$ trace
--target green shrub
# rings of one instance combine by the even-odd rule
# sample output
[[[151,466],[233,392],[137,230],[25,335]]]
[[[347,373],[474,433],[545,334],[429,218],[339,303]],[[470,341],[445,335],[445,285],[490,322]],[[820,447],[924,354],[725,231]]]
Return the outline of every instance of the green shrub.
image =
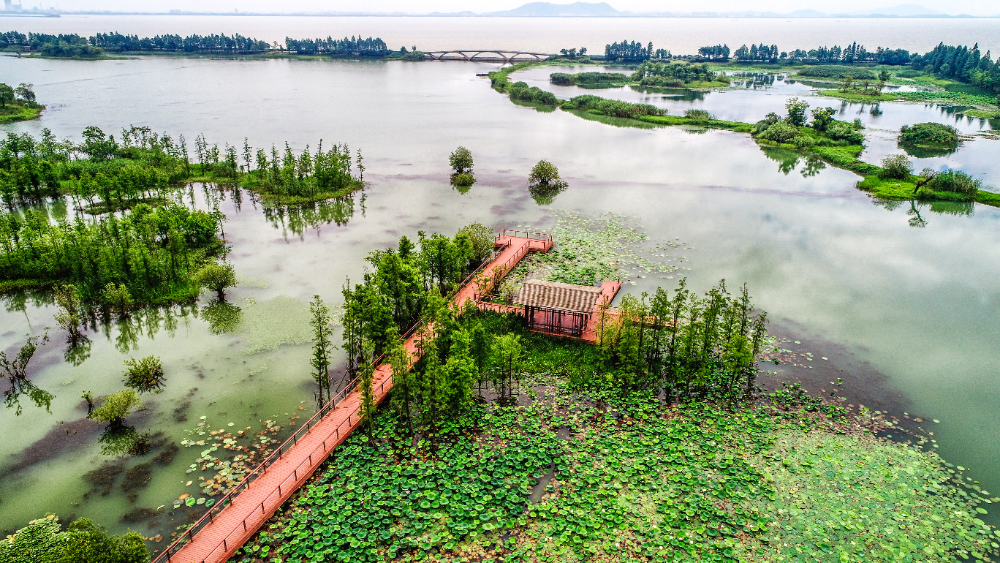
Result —
[[[666,115],[667,111],[648,104],[639,104],[607,99],[598,96],[588,95],[573,97],[570,102],[580,109],[591,113],[624,118],[632,118],[641,115]]]
[[[958,194],[968,201],[974,200],[982,186],[982,181],[971,176],[965,172],[953,170],[948,170],[947,171],[937,174],[926,186],[936,191],[943,191]]]
[[[137,407],[142,403],[138,393],[132,389],[127,389],[107,396],[101,406],[94,409],[89,418],[113,425],[120,425],[124,423],[124,419]]]
[[[864,141],[864,135],[855,125],[841,121],[833,120],[828,124],[824,133],[826,136],[834,140],[842,140],[854,145],[861,145]]]
[[[543,90],[537,87],[529,87],[523,80],[507,86],[507,92],[512,99],[549,105],[556,105],[559,101],[554,94]]]
[[[922,148],[930,148],[953,149],[957,148],[959,141],[958,130],[951,126],[938,123],[922,123],[911,126],[904,125],[900,130],[899,143],[902,147],[906,145]]]
[[[6,539],[0,539],[0,563],[51,563],[57,561],[62,552],[65,542],[60,531],[60,525],[57,517],[52,514],[43,518],[31,521],[27,526],[17,531]]]
[[[788,114],[786,120],[788,123],[796,127],[804,127],[807,123],[807,111],[809,107],[808,103],[797,98],[793,97],[786,102],[786,110]]]
[[[232,265],[224,262],[220,264],[214,263],[207,264],[195,273],[192,279],[195,283],[204,288],[216,292],[218,300],[223,301],[225,289],[237,285],[237,282],[234,269]]]
[[[790,144],[799,136],[799,130],[791,124],[784,122],[778,122],[766,128],[763,132],[759,134],[760,138],[777,143]]]
[[[577,105],[570,101],[568,101],[563,103],[560,107],[561,109],[566,110],[575,110],[577,109]]]
[[[894,179],[903,180],[908,179],[912,172],[912,162],[905,156],[900,154],[887,156],[882,160],[881,165],[882,169],[877,175],[883,179]]]
[[[164,383],[164,375],[162,363],[158,357],[150,355],[137,361],[133,359],[126,360],[125,363],[128,368],[125,373],[124,384],[128,387],[136,390],[142,393],[153,391],[162,387]]]
[[[549,162],[542,159],[533,167],[529,174],[529,185],[534,186],[565,187],[566,182],[561,179],[557,167]]]
[[[133,531],[121,536],[110,535],[102,528],[98,526],[88,519],[81,518],[70,525],[66,533],[66,545],[62,555],[56,562],[61,563],[145,563],[149,561],[150,555],[142,537]]]
[[[695,121],[707,121],[715,119],[715,118],[712,114],[705,110],[699,109],[690,109],[685,111],[684,116],[688,119]]]
[[[466,187],[474,184],[475,180],[474,176],[470,173],[460,173],[452,175],[451,179],[451,183],[456,186]]]

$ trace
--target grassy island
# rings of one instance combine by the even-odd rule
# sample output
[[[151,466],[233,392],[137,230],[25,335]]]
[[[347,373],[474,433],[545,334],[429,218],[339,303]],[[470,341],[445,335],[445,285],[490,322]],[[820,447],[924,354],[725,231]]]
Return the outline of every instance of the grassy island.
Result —
[[[879,198],[892,200],[971,201],[993,206],[1000,206],[1000,194],[985,191],[980,184],[959,183],[963,186],[956,191],[940,183],[936,190],[931,180],[924,181],[909,174],[887,181],[882,167],[858,160],[864,149],[863,126],[859,120],[849,123],[834,119],[834,108],[814,108],[809,119],[809,104],[797,99],[790,100],[787,106],[788,115],[782,117],[772,113],[756,124],[718,120],[706,112],[694,110],[686,112],[684,116],[670,116],[665,110],[652,105],[611,100],[592,95],[577,96],[569,100],[560,100],[552,93],[522,82],[510,82],[509,77],[513,72],[547,64],[543,62],[529,62],[510,66],[490,74],[491,86],[500,93],[507,93],[513,102],[532,106],[541,111],[553,111],[558,108],[583,118],[620,126],[682,126],[719,129],[751,134],[761,147],[774,147],[811,155],[830,165],[854,172],[863,178],[858,187]]]
[[[18,121],[32,120],[40,117],[42,112],[46,107],[42,105],[29,105],[12,103],[0,108],[0,123],[8,123]]]
[[[22,83],[15,88],[5,83],[0,83],[0,124],[39,118],[45,106],[36,103],[36,97],[31,84]]]
[[[723,73],[711,71],[707,65],[645,61],[638,65],[632,74],[597,72],[585,72],[573,74],[557,73],[550,74],[550,82],[559,85],[575,85],[587,88],[609,88],[625,86],[647,90],[685,88],[690,89],[707,89],[728,87],[730,83],[728,77]]]
[[[945,155],[954,152],[958,148],[960,140],[958,130],[952,126],[931,122],[917,124],[910,126],[905,125],[901,128],[898,145],[912,155],[921,157]]]
[[[376,252],[368,260],[377,267],[364,286],[346,289],[345,346],[351,350],[381,343],[395,374],[392,392],[381,408],[369,405],[362,426],[234,558],[233,562],[424,561],[611,561],[760,561],[947,561],[995,556],[997,531],[979,519],[997,499],[923,447],[928,438],[905,444],[875,436],[898,431],[881,413],[848,410],[837,397],[825,403],[792,384],[765,394],[755,384],[759,366],[777,351],[765,336],[766,315],[755,310],[746,288],[731,296],[723,283],[699,297],[684,286],[642,297],[624,296],[618,309],[598,323],[599,345],[528,331],[522,316],[470,309],[442,309],[438,284],[426,285],[422,318],[436,326],[423,342],[425,354],[414,366],[402,360],[392,306],[411,302],[392,293],[393,281],[418,252],[405,237],[397,248]],[[384,308],[379,322],[353,323],[351,302],[358,299]],[[421,240],[419,253],[438,252],[448,238]],[[561,272],[580,267],[575,256],[554,268]]]

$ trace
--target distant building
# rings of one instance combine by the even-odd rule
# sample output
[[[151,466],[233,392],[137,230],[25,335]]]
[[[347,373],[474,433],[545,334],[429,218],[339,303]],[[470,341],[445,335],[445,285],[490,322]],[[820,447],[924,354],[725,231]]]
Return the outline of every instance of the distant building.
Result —
[[[12,0],[4,0],[4,11],[22,11],[22,4],[13,4]]]

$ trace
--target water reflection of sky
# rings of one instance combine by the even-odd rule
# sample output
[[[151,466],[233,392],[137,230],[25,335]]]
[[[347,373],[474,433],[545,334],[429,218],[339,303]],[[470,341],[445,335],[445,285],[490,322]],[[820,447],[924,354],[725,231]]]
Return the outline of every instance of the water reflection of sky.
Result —
[[[335,304],[344,280],[361,278],[364,254],[421,230],[449,233],[474,220],[496,227],[527,225],[548,228],[558,209],[632,214],[652,237],[688,241],[692,284],[702,290],[724,277],[734,286],[747,281],[758,303],[778,319],[789,319],[848,347],[888,376],[892,390],[908,397],[921,417],[942,419],[935,435],[949,461],[966,466],[991,490],[1000,486],[1000,430],[988,423],[997,417],[1000,294],[994,281],[1000,277],[1000,211],[976,205],[970,213],[939,213],[926,206],[882,208],[854,188],[857,176],[785,152],[763,151],[748,136],[724,131],[614,127],[559,111],[544,113],[510,103],[474,75],[497,67],[484,64],[176,60],[162,58],[88,63],[0,58],[0,72],[12,82],[34,82],[41,100],[51,105],[41,120],[0,127],[0,131],[38,132],[44,127],[76,139],[84,127],[95,124],[112,133],[132,123],[187,136],[189,144],[201,132],[212,142],[260,146],[344,142],[363,149],[370,187],[350,206],[309,211],[263,210],[245,198],[238,211],[230,193],[222,202],[231,259],[245,284],[231,292],[232,302],[266,304],[287,296],[301,307],[316,293]],[[189,314],[173,331],[147,331],[124,353],[116,347],[117,330],[94,336],[91,357],[78,368],[62,362],[64,336],[57,329],[33,366],[33,378],[58,396],[51,415],[29,410],[19,418],[0,410],[0,421],[11,438],[0,444],[0,464],[64,422],[82,418],[77,397],[87,388],[99,396],[119,389],[123,359],[155,354],[163,358],[169,385],[154,401],[148,424],[179,441],[189,423],[175,422],[171,415],[195,386],[190,413],[245,426],[311,401],[307,344],[244,355],[245,341],[237,335],[213,335],[206,320]],[[79,476],[101,462],[88,442],[37,465],[1,493],[0,527],[9,527],[51,510],[65,515],[86,489]],[[802,84],[778,84],[762,91],[734,90],[672,105],[735,112],[727,118],[751,121],[783,108],[786,98],[809,92]],[[0,310],[0,348],[11,351],[29,333],[54,325],[52,305],[32,303]],[[555,163],[571,187],[548,206],[537,206],[524,189],[529,168],[542,157]],[[896,125],[904,109],[950,118],[925,107],[883,104],[881,117],[848,105],[844,117],[860,111],[872,126],[871,157],[892,149],[878,137]],[[155,507],[183,492],[189,455],[158,475],[138,503]],[[478,183],[464,196],[448,185],[447,155],[460,143],[475,154]],[[976,138],[949,158],[981,174],[993,174],[992,141]],[[74,508],[122,531],[119,516],[131,506],[119,495]],[[675,282],[649,277],[631,291]],[[915,210],[927,226],[910,228]],[[204,206],[206,197],[196,188],[193,200]]]

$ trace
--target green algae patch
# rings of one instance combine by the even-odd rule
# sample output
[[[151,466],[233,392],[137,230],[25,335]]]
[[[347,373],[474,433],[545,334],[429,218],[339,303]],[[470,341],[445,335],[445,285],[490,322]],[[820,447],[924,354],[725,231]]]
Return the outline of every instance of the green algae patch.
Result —
[[[973,557],[979,560],[996,551],[994,530],[980,519],[989,501],[985,492],[970,483],[933,453],[876,438],[862,433],[839,437],[823,431],[807,432],[787,429],[773,433],[773,445],[749,462],[770,482],[774,492],[772,501],[750,503],[772,519],[760,543],[740,554],[743,561],[903,561],[946,562]]]
[[[309,323],[309,312],[308,305],[291,297],[279,296],[259,303],[251,299],[245,299],[240,308],[237,325],[228,329],[239,333],[246,342],[245,355],[268,350],[274,350],[283,345],[296,345],[313,341]]]

